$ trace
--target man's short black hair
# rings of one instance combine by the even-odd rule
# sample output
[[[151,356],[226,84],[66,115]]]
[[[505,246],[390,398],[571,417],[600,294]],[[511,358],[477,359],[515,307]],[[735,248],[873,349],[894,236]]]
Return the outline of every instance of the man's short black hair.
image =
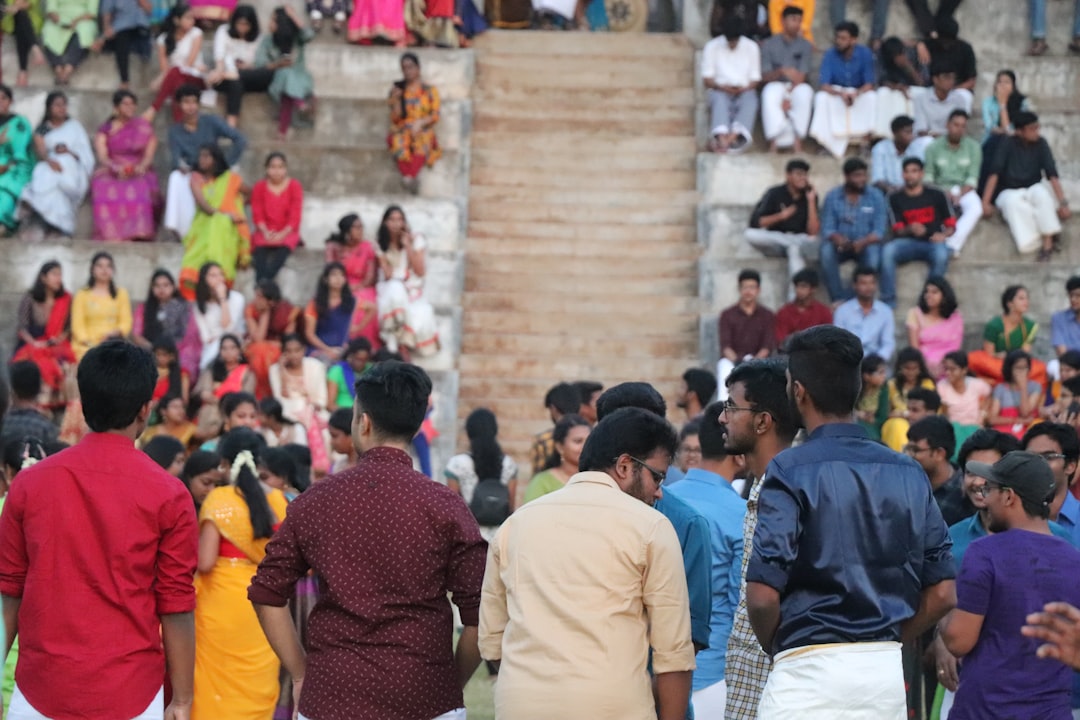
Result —
[[[622,408],[638,408],[646,410],[662,418],[666,417],[667,405],[662,395],[649,383],[641,382],[625,382],[607,389],[598,399],[596,406],[598,420],[603,420],[605,416],[609,415]]]
[[[350,436],[352,432],[353,412],[351,408],[339,408],[332,413],[329,418],[327,423],[329,428],[336,429]]]
[[[800,7],[791,5],[787,5],[782,12],[782,18],[793,16],[803,16],[805,11]]]
[[[548,390],[544,399],[544,406],[549,409],[553,407],[562,415],[579,412],[583,400],[581,393],[572,383],[560,382]]]
[[[746,401],[757,410],[768,413],[773,419],[778,437],[786,444],[792,441],[798,430],[787,393],[787,358],[780,356],[743,362],[736,366],[728,376],[726,381],[728,389],[737,383],[743,383]]]
[[[1071,424],[1043,422],[1031,426],[1026,432],[1021,442],[1025,451],[1033,439],[1042,436],[1046,436],[1055,442],[1061,449],[1061,453],[1065,455],[1066,464],[1080,460],[1080,439],[1075,428]]]
[[[905,171],[909,165],[917,165],[920,169],[924,169],[924,164],[922,160],[918,158],[913,156],[909,156],[904,159],[902,163],[902,167]]]
[[[727,457],[726,444],[727,429],[725,424],[720,421],[720,417],[724,410],[724,404],[720,402],[714,402],[706,408],[700,421],[699,439],[703,459],[715,461],[722,461]]]
[[[701,427],[701,419],[693,419],[685,424],[679,432],[678,435],[678,441],[680,445],[687,438],[693,436],[699,436]]]
[[[952,458],[956,445],[956,434],[951,422],[943,416],[937,415],[931,415],[915,423],[909,428],[907,436],[909,441],[914,442],[925,440],[931,449],[940,449],[944,451],[946,459]]]
[[[761,276],[759,272],[751,268],[740,270],[738,277],[738,283],[740,284],[745,281],[754,281],[760,288],[761,282]]]
[[[958,117],[962,117],[965,119],[970,119],[970,115],[967,111],[958,108],[954,110],[949,114],[948,119],[949,122]]]
[[[27,360],[11,363],[9,374],[11,390],[15,398],[25,401],[35,400],[41,394],[42,378],[40,370],[34,362]]]
[[[151,401],[158,376],[156,361],[150,352],[122,340],[109,340],[91,349],[78,364],[77,380],[85,421],[93,432],[103,432],[126,429],[135,422],[141,410]]]
[[[820,278],[817,272],[810,268],[804,268],[796,273],[792,278],[793,285],[805,284],[815,288],[819,287],[820,283]]]
[[[878,274],[876,270],[868,266],[859,264],[855,268],[852,275],[853,282],[858,282],[859,278],[867,276],[872,276],[877,281]]]
[[[677,445],[675,430],[665,419],[648,410],[637,407],[624,407],[604,416],[592,430],[581,453],[578,468],[582,471],[604,471],[612,467],[621,455],[625,454],[644,460],[659,449],[673,456]]]
[[[868,166],[866,162],[860,158],[854,157],[845,161],[842,167],[843,175],[848,176],[859,171],[864,171],[868,170]]]
[[[856,22],[850,21],[843,21],[835,25],[834,33],[846,32],[854,38],[859,36],[860,29]]]
[[[1003,456],[1010,452],[1021,450],[1021,443],[1015,436],[988,428],[980,428],[967,438],[962,444],[957,457],[958,465],[964,468],[972,452],[992,450]]]
[[[182,100],[189,97],[200,98],[201,92],[196,86],[189,84],[184,84],[177,89],[174,95],[174,101],[178,106]]]
[[[602,383],[594,381],[575,381],[573,384],[580,396],[581,400],[579,405],[588,403],[593,394],[600,392],[605,388]]]
[[[788,358],[788,371],[793,382],[797,382],[803,386],[815,408],[824,415],[839,417],[850,415],[854,410],[861,388],[861,365],[863,357],[863,348],[860,339],[851,332],[832,325],[821,325],[796,333],[788,338],[785,347]]]
[[[914,126],[914,119],[906,115],[898,115],[890,122],[890,130],[894,135],[902,130]]]
[[[1061,382],[1062,387],[1067,389],[1080,401],[1080,376],[1076,376]]]
[[[1040,122],[1036,113],[1025,111],[1021,111],[1012,118],[1014,127],[1015,130],[1019,130],[1029,125]]]
[[[1067,293],[1070,293],[1076,290],[1080,289],[1080,275],[1073,275],[1067,280],[1065,285]]]
[[[696,395],[700,404],[704,407],[710,402],[716,393],[718,384],[716,376],[709,370],[698,368],[690,368],[684,372],[682,379],[686,383],[688,390]]]
[[[806,161],[800,158],[789,160],[785,168],[785,173],[791,173],[795,171],[800,171],[809,172],[811,168],[810,164]]]
[[[908,391],[907,396],[908,402],[913,400],[923,402],[927,411],[931,413],[938,413],[942,405],[942,401],[940,395],[934,390],[928,388],[916,387]]]
[[[355,387],[358,410],[368,415],[374,427],[375,434],[381,438],[410,442],[419,430],[427,412],[432,383],[426,372],[417,366],[397,361],[385,361],[369,369],[357,379]]]

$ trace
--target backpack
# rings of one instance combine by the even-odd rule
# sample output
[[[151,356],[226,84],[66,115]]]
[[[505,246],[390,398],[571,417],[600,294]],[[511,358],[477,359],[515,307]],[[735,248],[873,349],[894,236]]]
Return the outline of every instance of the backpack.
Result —
[[[510,501],[508,488],[498,479],[486,479],[478,482],[473,494],[469,507],[479,526],[493,527],[501,525],[510,515]]]

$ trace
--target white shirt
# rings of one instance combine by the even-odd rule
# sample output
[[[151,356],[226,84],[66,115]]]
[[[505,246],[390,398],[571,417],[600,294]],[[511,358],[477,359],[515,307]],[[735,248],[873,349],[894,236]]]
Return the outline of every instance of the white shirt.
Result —
[[[187,64],[196,41],[202,38],[204,32],[196,26],[190,30],[184,37],[177,41],[174,49],[169,58],[170,65],[179,69],[185,73],[194,76],[201,76],[204,69],[201,64],[200,56],[195,58],[195,67]],[[157,37],[157,43],[162,46],[166,45],[164,33]]]
[[[245,303],[244,297],[238,291],[230,290],[227,300],[230,317],[230,325],[222,328],[222,308],[217,302],[207,302],[205,313],[200,311],[196,303],[194,313],[197,326],[203,346],[200,362],[200,370],[204,370],[211,365],[219,354],[221,338],[230,333],[243,341],[245,329],[244,313]]]
[[[223,67],[226,77],[233,79],[238,77],[237,61],[243,62],[247,67],[254,67],[256,54],[260,38],[257,37],[251,41],[232,37],[229,33],[229,24],[224,24],[215,31],[213,53],[215,64],[220,63]]]
[[[760,49],[756,42],[746,37],[740,37],[734,49],[730,47],[728,39],[722,36],[711,40],[704,46],[701,71],[703,78],[712,80],[718,84],[742,88],[761,81],[761,70]]]

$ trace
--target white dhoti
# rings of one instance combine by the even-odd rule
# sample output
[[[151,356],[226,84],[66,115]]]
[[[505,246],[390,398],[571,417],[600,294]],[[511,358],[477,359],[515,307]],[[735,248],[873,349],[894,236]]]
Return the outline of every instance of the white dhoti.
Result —
[[[1002,213],[1020,253],[1033,252],[1041,247],[1043,237],[1060,233],[1062,228],[1057,212],[1057,205],[1052,194],[1043,183],[1039,183],[1028,188],[1004,190],[997,196],[996,205]]]
[[[691,702],[695,717],[704,719],[711,718],[723,718],[725,714],[727,693],[726,688],[726,681],[722,680],[717,683],[692,693]]]
[[[970,190],[959,197],[958,203],[959,211],[954,233],[946,242],[947,246],[958,256],[982,215],[982,201],[975,190]],[[955,187],[949,191],[954,195],[959,194],[961,188]]]
[[[543,12],[553,13],[558,15],[565,19],[570,20],[574,20],[577,4],[577,0],[532,0],[533,9],[538,13]]]
[[[873,133],[875,137],[892,138],[891,122],[898,116],[903,115],[914,118],[914,102],[919,95],[925,92],[928,88],[918,87],[910,87],[906,94],[899,90],[895,90],[884,86],[875,91],[876,98],[875,119]]]
[[[908,717],[900,642],[872,642],[868,643],[843,643],[800,647],[776,655],[758,710],[759,720],[903,720]]]
[[[190,184],[190,173],[186,173],[180,170],[175,170],[170,173],[168,179],[165,208],[163,222],[164,227],[177,233],[182,239],[187,235],[196,213],[196,205]]]
[[[876,95],[872,92],[864,93],[856,98],[852,105],[848,106],[840,96],[832,95],[820,90],[815,96],[813,115],[809,134],[829,152],[837,158],[842,157],[851,141],[867,137],[873,132],[876,109]],[[853,88],[841,88],[850,92],[855,92]]]
[[[782,148],[791,147],[797,138],[801,139],[807,137],[814,100],[814,93],[812,88],[805,83],[792,87],[791,83],[778,81],[767,84],[761,92],[761,109],[763,130],[767,140]],[[786,113],[783,108],[783,100],[789,100],[791,105],[790,109]]]

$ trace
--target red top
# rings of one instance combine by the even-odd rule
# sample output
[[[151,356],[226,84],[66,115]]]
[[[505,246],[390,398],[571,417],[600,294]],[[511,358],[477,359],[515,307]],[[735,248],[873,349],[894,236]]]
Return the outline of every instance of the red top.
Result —
[[[301,185],[296,179],[290,179],[280,195],[270,191],[265,178],[253,186],[250,203],[255,227],[252,240],[253,247],[286,246],[294,251],[300,240],[300,231],[303,203],[303,190]],[[273,232],[288,227],[293,229],[282,243],[272,244],[258,228],[263,225]]]
[[[292,502],[281,528],[272,538],[247,595],[256,604],[284,607],[293,597],[296,582],[314,568],[323,592],[311,615],[306,643],[307,665],[299,711],[303,716],[323,720],[412,720],[435,717],[465,706],[453,659],[453,618],[447,596],[449,592],[465,626],[477,626],[487,548],[474,518],[459,494],[413,470],[411,458],[401,450],[379,447],[362,454],[357,465],[313,486]]]
[[[812,300],[809,306],[802,308],[792,302],[783,305],[776,314],[775,330],[778,343],[782,344],[785,339],[792,334],[815,326],[833,323],[833,313],[827,306],[816,300]]]
[[[11,487],[0,522],[0,594],[22,598],[18,628],[20,651],[15,682],[37,712],[56,720],[81,720],[138,716],[151,702],[164,683],[165,666],[159,615],[193,612],[195,605],[193,579],[197,563],[198,529],[193,504],[184,485],[135,448],[133,441],[115,434],[90,433],[77,445],[22,471]]]

